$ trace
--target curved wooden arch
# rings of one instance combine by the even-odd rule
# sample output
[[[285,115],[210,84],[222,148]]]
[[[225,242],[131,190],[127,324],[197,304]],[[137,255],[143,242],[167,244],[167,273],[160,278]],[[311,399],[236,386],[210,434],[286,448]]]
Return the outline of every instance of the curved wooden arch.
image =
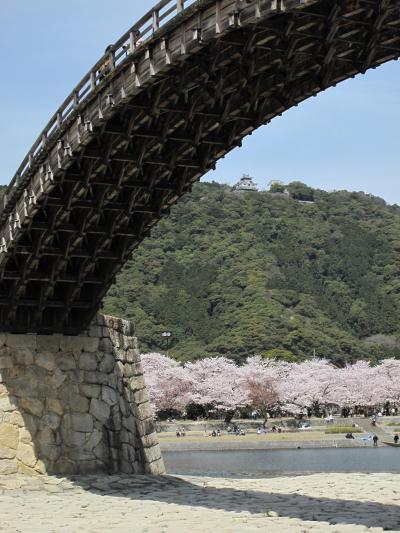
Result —
[[[245,136],[291,107],[333,85],[400,56],[400,3],[393,0],[163,0],[127,32],[88,73],[58,110],[28,154],[8,188],[0,218],[0,327],[3,331],[76,334],[86,328],[118,271],[157,222],[182,195],[223,156],[240,144]]]

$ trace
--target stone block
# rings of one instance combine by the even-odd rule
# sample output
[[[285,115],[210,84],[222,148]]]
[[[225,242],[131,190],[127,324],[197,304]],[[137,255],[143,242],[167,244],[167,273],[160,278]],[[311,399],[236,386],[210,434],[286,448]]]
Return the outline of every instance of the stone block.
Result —
[[[87,372],[87,370],[84,374],[83,382],[91,384],[108,385],[110,381],[109,376],[101,372]]]
[[[103,386],[102,389],[101,395],[101,399],[109,405],[112,406],[117,404],[118,403],[118,399],[117,394],[115,390],[107,386]]]
[[[6,423],[0,423],[0,447],[4,448],[8,448],[16,450],[18,446],[19,436],[19,429],[17,426]]]
[[[144,377],[142,376],[135,376],[129,379],[129,389],[133,392],[141,390],[143,390],[145,387]]]
[[[39,428],[39,418],[33,415],[31,415],[27,413],[21,413],[24,422],[24,426],[29,432],[32,436],[36,435],[37,432]]]
[[[77,466],[76,462],[72,461],[68,459],[63,458],[58,460],[57,461],[55,465],[55,469],[59,474],[64,475],[71,475],[76,474],[78,469]]]
[[[70,399],[69,406],[70,410],[75,413],[87,413],[89,409],[89,400],[86,398],[80,395],[76,395],[76,396]]]
[[[105,352],[108,353],[112,353],[113,351],[114,346],[110,339],[111,338],[102,338],[99,343],[99,351]]]
[[[97,369],[98,363],[96,355],[91,353],[83,352],[79,359],[78,364],[80,369],[88,371],[94,371]]]
[[[148,448],[153,447],[158,445],[158,439],[156,434],[154,433],[153,433],[149,435],[145,435],[141,437],[141,441],[144,448]]]
[[[25,426],[25,422],[23,417],[21,413],[18,411],[14,411],[10,413],[9,414],[10,418],[9,419],[11,424],[16,425],[19,427],[23,427]]]
[[[126,350],[126,352],[125,359],[127,363],[137,363],[140,359],[139,353],[138,353],[136,349],[130,348]]]
[[[17,397],[33,397],[37,396],[39,384],[43,384],[44,370],[34,366],[27,367],[21,366],[16,366],[8,372],[7,385],[9,393]]]
[[[7,334],[7,346],[14,349],[25,348],[30,349],[36,352],[37,346],[37,335],[33,334]]]
[[[14,354],[15,360],[18,365],[28,366],[33,364],[35,352],[33,350],[29,349],[17,349],[19,350],[15,350]]]
[[[96,399],[92,399],[90,403],[90,414],[92,414],[95,418],[101,422],[105,423],[109,418],[110,416],[110,406],[106,403],[100,400]]]
[[[144,451],[145,460],[150,463],[161,459],[161,454],[159,446],[154,446],[149,448],[145,448]]]
[[[103,432],[97,429],[94,429],[91,433],[88,440],[86,441],[85,448],[89,450],[93,450],[95,448],[100,444],[103,439]]]
[[[93,319],[93,324],[97,324],[99,326],[104,326],[105,324],[105,315],[104,315],[101,313],[97,313],[97,314],[94,320]]]
[[[11,369],[14,365],[14,363],[12,357],[9,355],[0,355],[0,370],[9,369]]]
[[[107,428],[113,431],[120,431],[122,427],[122,418],[120,413],[119,410],[116,412],[112,412],[112,414],[110,418],[105,424]]]
[[[106,373],[107,374],[111,373],[114,369],[115,365],[115,357],[110,353],[105,353],[100,363],[99,368],[100,372]]]
[[[40,445],[40,452],[39,457],[44,460],[46,461],[44,462],[52,461],[52,462],[56,461],[60,458],[61,454],[61,447],[54,444],[46,444],[44,443]]]
[[[153,418],[140,421],[142,420],[136,420],[136,425],[140,435],[142,436],[149,435],[155,432],[155,427],[153,419],[151,419]]]
[[[1,461],[5,459],[14,459],[16,455],[16,449],[5,447],[0,446],[0,463],[1,465]]]
[[[37,352],[47,351],[53,353],[55,356],[61,347],[61,341],[63,336],[59,334],[55,334],[51,335],[37,335]]]
[[[52,445],[56,444],[55,434],[54,433],[49,427],[46,427],[39,431],[35,440],[35,441],[39,446],[46,445]]]
[[[148,465],[147,466],[148,473],[152,475],[164,475],[166,472],[165,466],[162,457],[160,457],[160,458],[152,462]]]
[[[65,371],[72,370],[76,369],[76,361],[72,352],[60,352],[60,353],[56,355],[56,364],[58,368],[62,371]]]
[[[128,378],[135,376],[140,377],[138,376],[143,376],[143,370],[141,364],[137,363],[128,363],[123,366],[123,368],[124,376]]]
[[[74,383],[65,383],[59,391],[58,395],[60,400],[67,409],[74,412],[83,413],[87,413],[89,409],[89,403],[88,399],[84,397],[79,394],[79,389],[78,384]]]
[[[34,450],[32,446],[20,442],[17,451],[17,459],[25,465],[32,468],[34,467],[37,461],[37,458]]]
[[[9,394],[8,391],[7,387],[3,384],[0,383],[0,398],[8,397]]]
[[[36,416],[42,416],[44,408],[43,402],[40,400],[33,398],[21,398],[19,401],[19,406],[21,410]]]
[[[120,396],[119,399],[119,406],[121,413],[124,417],[126,417],[131,414],[130,406],[128,404],[124,397]]]
[[[136,390],[133,394],[133,401],[138,405],[142,404],[148,401],[148,397],[146,389],[142,388],[144,389]]]
[[[0,463],[0,475],[9,475],[17,473],[18,469],[18,464],[16,459],[12,459],[10,460],[1,460]]]
[[[47,398],[46,401],[46,409],[49,411],[61,416],[64,414],[64,407],[61,401],[57,399],[53,398]]]
[[[30,431],[23,427],[19,429],[19,441],[25,443],[25,444],[29,444],[32,443],[33,440],[32,435],[30,432]]]
[[[35,466],[35,471],[39,472],[38,473],[43,475],[47,473],[47,469],[46,465],[42,460],[38,460]]]
[[[83,447],[87,439],[85,433],[74,431],[72,423],[72,415],[67,414],[63,418],[61,426],[61,431],[62,441],[65,446],[74,447]]]
[[[56,366],[55,359],[54,355],[50,352],[48,351],[38,352],[35,358],[35,364],[40,367],[50,372],[54,370]]]
[[[139,421],[151,420],[154,425],[153,414],[153,410],[149,402],[147,401],[140,405],[141,406],[136,406],[135,410],[135,414],[137,417]]]
[[[120,432],[120,440],[122,443],[126,443],[128,444],[133,442],[134,440],[134,434],[133,434],[129,431],[127,429],[123,428]]]
[[[89,338],[94,338],[99,339],[103,336],[102,333],[102,327],[98,325],[93,325],[89,327],[88,332]]]
[[[82,396],[89,398],[99,398],[101,393],[101,387],[100,385],[83,383],[79,385],[79,391]]]
[[[127,363],[126,355],[126,351],[122,348],[121,347],[118,347],[114,348],[115,359],[120,362],[124,364]]]
[[[72,430],[85,433],[91,433],[93,430],[93,417],[89,414],[73,414],[71,416]]]
[[[135,418],[131,415],[132,416],[123,417],[122,420],[122,424],[124,428],[130,432],[130,433],[135,434],[137,433],[137,427]],[[140,434],[145,434],[143,433],[142,433]]]
[[[16,397],[12,396],[6,396],[0,398],[0,411],[7,412],[15,411],[17,408],[18,402]]]
[[[40,421],[40,427],[43,429],[47,427],[48,427],[53,430],[57,430],[59,428],[61,420],[60,416],[54,413],[49,413],[42,417]]]
[[[102,461],[107,461],[108,459],[108,450],[106,446],[103,442],[100,442],[93,450],[93,452],[96,458]]]
[[[42,391],[43,395],[46,396],[53,393],[58,390],[61,386],[67,379],[68,376],[66,372],[62,372],[62,371],[56,368],[55,372],[46,375],[39,385],[38,389]]]
[[[100,338],[96,336],[87,336],[89,337],[84,337],[83,348],[85,352],[97,352],[99,348],[99,346]]]
[[[79,353],[83,351],[84,341],[84,337],[82,336],[62,336],[60,344],[60,349],[64,352],[68,352]]]

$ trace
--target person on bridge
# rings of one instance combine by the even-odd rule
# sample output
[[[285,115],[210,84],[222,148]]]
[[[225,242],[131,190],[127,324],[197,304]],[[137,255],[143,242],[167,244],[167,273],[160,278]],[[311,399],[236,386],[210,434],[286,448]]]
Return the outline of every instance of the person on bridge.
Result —
[[[135,49],[139,47],[143,42],[142,37],[141,39],[141,34],[140,30],[136,30],[134,34],[134,45]]]
[[[378,446],[378,441],[379,439],[377,435],[375,434],[373,437],[373,446],[376,447]]]
[[[105,57],[102,63],[99,68],[99,81],[103,81],[108,74],[109,74],[111,70],[110,65],[111,67],[110,58],[110,54],[112,47],[112,45],[108,45],[106,49],[105,50]]]

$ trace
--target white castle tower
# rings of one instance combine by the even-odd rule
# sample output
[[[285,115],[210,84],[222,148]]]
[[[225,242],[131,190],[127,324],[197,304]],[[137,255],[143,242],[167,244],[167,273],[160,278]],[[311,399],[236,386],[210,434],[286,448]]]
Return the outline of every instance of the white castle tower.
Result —
[[[253,182],[253,178],[249,175],[247,174],[243,174],[242,178],[233,186],[233,190],[236,192],[243,191],[258,191],[257,185]]]

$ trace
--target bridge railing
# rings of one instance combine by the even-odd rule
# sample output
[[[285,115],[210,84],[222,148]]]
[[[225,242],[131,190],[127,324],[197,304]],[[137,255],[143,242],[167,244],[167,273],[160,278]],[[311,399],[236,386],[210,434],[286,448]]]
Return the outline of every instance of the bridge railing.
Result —
[[[115,44],[111,45],[103,56],[83,78],[54,114],[27,154],[10,183],[4,201],[4,209],[6,215],[6,206],[11,197],[23,188],[26,175],[48,144],[52,140],[63,125],[83,102],[90,96],[103,81],[105,76],[121,64],[156,32],[176,16],[195,3],[198,0],[161,0],[125,33]]]

